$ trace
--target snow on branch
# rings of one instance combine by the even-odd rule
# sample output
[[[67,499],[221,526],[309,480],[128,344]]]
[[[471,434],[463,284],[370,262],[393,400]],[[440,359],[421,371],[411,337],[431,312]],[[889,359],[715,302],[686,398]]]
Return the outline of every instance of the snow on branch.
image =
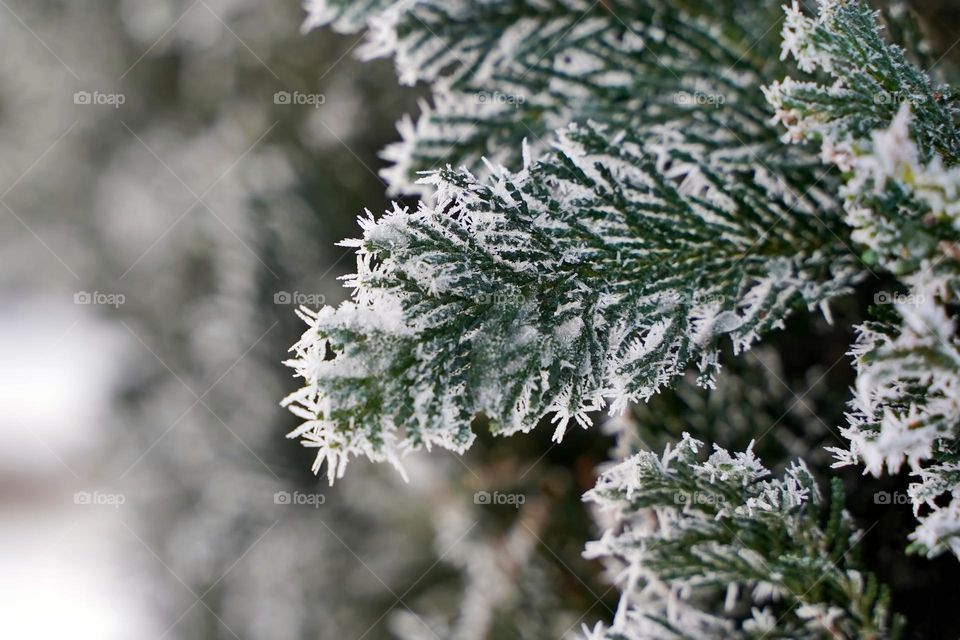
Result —
[[[880,321],[858,326],[859,337],[852,353],[856,359],[857,379],[845,434],[850,447],[833,449],[840,465],[862,463],[869,474],[896,473],[906,464],[916,479],[908,491],[921,524],[911,536],[914,550],[933,556],[949,548],[960,557],[960,476],[956,468],[960,453],[960,360],[954,307],[960,292],[960,169],[960,133],[957,129],[958,103],[955,91],[948,86],[934,87],[926,74],[909,62],[903,50],[883,40],[877,15],[860,2],[824,0],[817,17],[807,17],[795,5],[788,9],[784,30],[784,55],[794,57],[803,71],[825,73],[835,81],[829,86],[789,79],[772,85],[765,91],[791,141],[813,138],[823,144],[823,160],[845,171],[844,197],[847,223],[853,228],[852,239],[863,247],[862,260],[899,276],[903,290],[877,293]]]
[[[706,458],[700,453],[703,443],[685,434],[680,442],[659,455],[643,451],[604,473],[584,499],[601,511],[600,519],[606,526],[600,539],[587,545],[586,556],[603,560],[613,580],[623,591],[612,627],[597,626],[585,633],[590,640],[675,640],[679,638],[754,639],[770,637],[805,639],[896,637],[899,620],[890,615],[888,589],[856,565],[853,552],[860,539],[842,505],[843,492],[839,482],[834,483],[830,502],[823,500],[814,479],[802,462],[793,463],[780,478],[774,478],[750,450],[732,453],[718,447]]]
[[[363,237],[346,244],[358,248],[358,272],[347,279],[355,298],[338,308],[303,313],[310,326],[290,363],[307,385],[285,401],[307,422],[292,435],[319,449],[317,464],[327,461],[330,479],[341,475],[347,457],[360,455],[397,461],[408,448],[439,446],[461,452],[472,443],[471,419],[482,412],[497,434],[532,430],[543,417],[553,415],[559,440],[570,422],[588,426],[588,414],[608,406],[617,412],[671,384],[691,364],[701,370],[701,384],[710,385],[717,370],[721,339],[728,338],[736,352],[748,348],[762,334],[780,326],[794,308],[814,308],[846,290],[859,274],[844,248],[825,243],[820,219],[806,211],[804,202],[777,200],[747,172],[714,173],[711,167],[697,165],[694,147],[658,147],[655,155],[631,133],[584,125],[565,130],[555,152],[517,174],[492,166],[490,179],[478,179],[468,172],[445,170],[424,178],[437,189],[435,205],[423,203],[414,211],[397,206],[380,218],[362,218]],[[778,234],[764,232],[776,223]]]

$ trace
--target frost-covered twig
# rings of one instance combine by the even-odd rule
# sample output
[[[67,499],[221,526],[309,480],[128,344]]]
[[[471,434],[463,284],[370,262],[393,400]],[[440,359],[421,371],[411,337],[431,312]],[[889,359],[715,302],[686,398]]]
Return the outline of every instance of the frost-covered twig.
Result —
[[[705,460],[699,453],[704,444],[685,434],[676,447],[667,447],[661,455],[643,451],[604,473],[585,498],[606,513],[606,527],[601,538],[587,546],[587,556],[603,558],[623,594],[612,627],[597,626],[586,635],[592,640],[655,640],[733,638],[883,638],[895,636],[897,623],[891,626],[888,590],[858,567],[853,557],[861,537],[842,508],[843,489],[835,483],[829,505],[822,499],[813,477],[801,461],[792,465],[780,480],[772,477],[750,449],[736,454],[717,447]]]

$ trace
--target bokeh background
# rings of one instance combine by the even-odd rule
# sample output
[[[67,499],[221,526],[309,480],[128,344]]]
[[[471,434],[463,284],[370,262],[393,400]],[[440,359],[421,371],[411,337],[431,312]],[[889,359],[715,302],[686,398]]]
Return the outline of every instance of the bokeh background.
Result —
[[[2,0],[0,9],[0,497],[0,636],[10,638],[140,639],[209,638],[271,639],[560,637],[583,622],[609,617],[615,599],[579,555],[588,533],[571,477],[536,459],[550,447],[535,439],[518,453],[479,453],[470,460],[439,454],[427,466],[411,459],[409,485],[391,469],[355,465],[348,480],[331,489],[310,473],[311,454],[283,436],[297,423],[278,403],[298,386],[281,362],[302,330],[294,306],[340,302],[348,293],[336,278],[352,269],[352,255],[334,243],[354,234],[356,215],[386,206],[377,152],[396,137],[394,121],[415,108],[419,90],[399,88],[390,62],[361,63],[352,54],[359,40],[326,32],[300,34],[303,13],[296,0]],[[535,552],[554,512],[543,495],[522,505],[476,505],[474,491],[497,489],[501,477],[526,490],[544,485],[574,508],[573,534]]]
[[[339,302],[348,294],[337,278],[351,270],[353,257],[334,243],[355,234],[355,216],[386,207],[378,151],[396,138],[395,121],[415,109],[420,89],[398,87],[390,61],[360,62],[352,55],[360,39],[321,31],[301,35],[302,9],[290,0],[0,0],[0,620],[0,638],[148,639],[530,639],[572,637],[582,624],[611,619],[617,598],[605,569],[581,558],[582,545],[596,533],[592,517],[579,500],[611,448],[657,447],[689,427],[728,446],[742,447],[762,432],[759,449],[774,468],[798,454],[820,470],[830,464],[809,443],[831,444],[829,425],[839,424],[851,371],[844,357],[849,332],[801,317],[766,347],[729,365],[740,368],[710,398],[688,384],[605,429],[570,433],[561,446],[550,443],[551,428],[501,441],[484,436],[465,458],[442,452],[408,458],[409,484],[392,469],[357,463],[333,489],[310,474],[311,454],[283,436],[297,423],[278,403],[299,385],[280,361],[302,331],[294,307]],[[924,620],[953,573],[926,580],[922,562],[896,554],[913,518],[904,506],[863,545],[915,620]],[[838,308],[839,328],[861,318],[868,291]],[[523,504],[483,504],[482,491],[523,497]],[[902,489],[904,478],[880,486]]]

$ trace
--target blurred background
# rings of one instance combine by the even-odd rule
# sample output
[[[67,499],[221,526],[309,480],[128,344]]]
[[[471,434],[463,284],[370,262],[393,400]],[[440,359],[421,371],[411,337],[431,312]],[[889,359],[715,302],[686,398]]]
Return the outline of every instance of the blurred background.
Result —
[[[396,138],[394,122],[415,108],[421,90],[398,87],[390,61],[363,63],[351,55],[361,38],[322,31],[300,34],[303,13],[296,0],[0,0],[0,475],[0,638],[89,639],[462,639],[571,638],[583,624],[612,619],[617,593],[608,586],[611,571],[581,558],[582,545],[597,532],[579,498],[612,448],[621,454],[645,443],[656,448],[688,427],[727,446],[742,447],[760,432],[765,461],[777,468],[790,455],[803,455],[819,470],[830,463],[808,446],[832,438],[828,425],[839,424],[850,373],[844,354],[850,333],[814,319],[798,319],[767,348],[729,364],[738,370],[709,399],[689,383],[624,419],[550,443],[551,428],[501,441],[484,436],[467,457],[438,452],[408,459],[409,484],[392,469],[356,463],[334,489],[310,474],[311,453],[283,436],[298,423],[278,403],[300,385],[280,362],[303,330],[294,307],[339,303],[347,295],[337,278],[352,270],[353,256],[334,243],[355,234],[355,216],[386,207],[378,151]],[[891,573],[907,576],[914,570],[874,534],[867,553],[889,563]],[[906,506],[900,523],[889,526],[894,549],[912,521]],[[841,328],[862,313],[854,300],[839,310]],[[797,350],[797,335],[816,342]],[[919,587],[904,577],[903,591]]]
[[[295,0],[2,0],[0,12],[0,467],[0,638],[114,639],[560,637],[583,622],[610,617],[615,596],[589,580],[597,570],[579,557],[587,533],[572,478],[536,460],[549,446],[534,439],[525,458],[480,452],[469,461],[436,454],[426,466],[410,460],[412,482],[406,485],[392,469],[358,465],[332,490],[309,473],[311,454],[283,436],[297,423],[278,403],[299,386],[281,362],[303,329],[294,307],[338,302],[348,295],[336,278],[352,270],[353,256],[334,243],[355,233],[355,216],[386,207],[377,152],[396,137],[395,120],[415,107],[418,91],[398,88],[390,62],[361,63],[351,54],[360,38],[299,31],[304,14]],[[577,513],[565,538],[533,554],[552,512],[544,496],[517,504],[476,505],[474,491],[498,489],[500,476],[529,489],[545,483]],[[484,464],[488,457],[510,467],[502,472]],[[520,601],[525,616],[509,614]]]

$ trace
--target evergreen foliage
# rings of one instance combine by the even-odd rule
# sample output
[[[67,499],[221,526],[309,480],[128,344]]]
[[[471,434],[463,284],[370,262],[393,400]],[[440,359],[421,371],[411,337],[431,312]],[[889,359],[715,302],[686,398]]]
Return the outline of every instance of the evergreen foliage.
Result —
[[[325,466],[330,482],[343,475],[348,459],[361,455],[397,465],[409,450],[438,446],[462,453],[474,442],[474,424],[487,421],[495,434],[528,432],[550,417],[561,440],[571,420],[587,428],[598,410],[619,414],[671,387],[692,368],[701,387],[715,387],[723,348],[740,355],[798,311],[817,310],[831,322],[830,302],[883,272],[904,291],[881,292],[852,349],[857,378],[835,466],[861,464],[875,476],[907,466],[916,478],[909,493],[920,522],[910,548],[933,556],[949,548],[960,556],[960,358],[954,314],[958,291],[960,152],[956,91],[932,80],[914,61],[930,59],[909,14],[896,2],[882,17],[860,0],[820,0],[817,15],[771,2],[620,0],[373,1],[357,3],[311,0],[307,25],[367,32],[364,57],[394,56],[402,83],[429,83],[432,93],[418,118],[400,121],[401,141],[384,150],[385,176],[394,194],[420,196],[420,203],[361,218],[362,237],[343,243],[357,249],[357,271],[346,279],[353,299],[336,308],[300,311],[309,326],[289,363],[306,384],[284,401],[305,422],[289,435],[318,450],[314,472]],[[889,592],[854,558],[858,537],[837,480],[826,502],[803,461],[790,461],[782,479],[772,479],[751,449],[733,454],[719,447],[704,463],[696,455],[702,443],[687,435],[661,455],[643,451],[605,471],[586,499],[614,511],[587,555],[606,558],[623,596],[613,625],[588,632],[592,638],[895,638],[900,622],[890,611]],[[885,38],[884,22],[908,46],[909,51]]]
[[[624,594],[611,629],[596,628],[589,637],[617,639],[732,638],[869,638],[898,636],[891,626],[888,589],[858,567],[856,547],[863,532],[855,531],[842,507],[843,491],[839,481],[833,485],[830,500],[823,499],[809,470],[801,462],[789,466],[782,479],[772,478],[750,449],[734,455],[718,446],[704,461],[698,453],[704,444],[685,434],[675,448],[667,447],[662,455],[643,451],[605,472],[584,499],[599,505],[613,521],[601,539],[587,545],[587,556],[605,558]]]
[[[842,193],[853,240],[862,246],[864,263],[899,275],[906,292],[881,292],[877,302],[894,304],[891,316],[859,327],[859,338],[854,348],[858,377],[847,428],[842,431],[850,441],[849,449],[836,451],[840,465],[862,462],[870,473],[898,472],[905,461],[917,479],[908,492],[922,524],[913,534],[914,549],[935,555],[949,548],[960,556],[960,502],[957,497],[956,455],[960,444],[960,358],[953,307],[957,300],[960,221],[956,204],[960,175],[956,167],[960,138],[957,128],[958,106],[950,86],[934,87],[928,75],[911,63],[901,48],[884,42],[876,15],[860,2],[822,2],[819,16],[808,17],[791,7],[784,29],[784,54],[794,56],[803,71],[826,74],[834,81],[830,86],[788,78],[765,90],[781,122],[787,124],[789,140],[811,139],[822,143],[824,159],[846,172]],[[946,493],[949,501],[934,502]]]

